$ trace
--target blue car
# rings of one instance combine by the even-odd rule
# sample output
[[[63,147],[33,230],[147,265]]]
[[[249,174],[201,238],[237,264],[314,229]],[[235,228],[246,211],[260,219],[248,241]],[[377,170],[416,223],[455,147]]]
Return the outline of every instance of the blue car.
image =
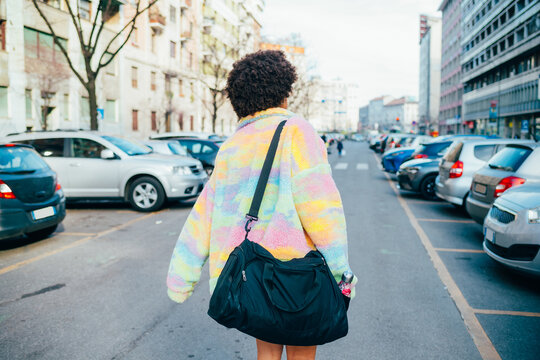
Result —
[[[382,157],[381,163],[384,170],[391,173],[396,173],[403,162],[407,159],[411,157],[414,152],[421,144],[431,141],[433,138],[426,136],[417,136],[410,145],[409,147],[400,147],[396,148],[386,151]]]

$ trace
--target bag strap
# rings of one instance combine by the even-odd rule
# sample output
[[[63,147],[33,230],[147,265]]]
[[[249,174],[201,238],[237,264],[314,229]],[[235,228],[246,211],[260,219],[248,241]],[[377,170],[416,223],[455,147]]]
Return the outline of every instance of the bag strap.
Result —
[[[279,142],[281,133],[287,120],[282,120],[276,129],[270,144],[270,146],[263,165],[261,172],[252,201],[250,209],[246,216],[248,220],[245,227],[246,233],[246,237],[247,239],[247,234],[251,229],[250,224],[254,221],[258,221],[258,214],[268,180]]]

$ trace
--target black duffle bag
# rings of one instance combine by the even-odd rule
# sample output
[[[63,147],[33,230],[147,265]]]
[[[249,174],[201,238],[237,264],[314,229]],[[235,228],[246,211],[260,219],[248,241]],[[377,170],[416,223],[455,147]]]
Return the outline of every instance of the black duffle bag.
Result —
[[[258,220],[257,216],[281,132],[285,121],[279,124],[269,149],[246,222],[246,236],[243,242],[232,251],[219,277],[210,301],[208,315],[221,324],[229,328],[235,328],[244,333],[264,341],[277,344],[301,346],[321,345],[346,336],[348,329],[347,311],[349,298],[343,296],[322,254],[318,250],[310,251],[304,258],[297,258],[287,261],[280,261],[262,246],[249,240],[248,235],[254,221]]]

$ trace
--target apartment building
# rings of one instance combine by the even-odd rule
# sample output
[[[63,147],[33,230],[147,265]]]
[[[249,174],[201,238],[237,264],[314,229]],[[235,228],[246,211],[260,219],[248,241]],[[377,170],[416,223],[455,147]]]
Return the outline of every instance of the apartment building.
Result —
[[[263,0],[161,0],[138,18],[135,30],[124,47],[115,58],[99,75],[96,84],[99,129],[107,132],[127,134],[141,139],[158,132],[186,130],[211,131],[207,106],[208,90],[203,87],[205,58],[203,36],[209,32],[203,13],[212,8],[214,19],[226,19],[220,32],[212,32],[214,38],[223,43],[242,36],[243,42],[236,55],[257,49],[260,38],[260,18],[265,5]],[[2,0],[0,7],[0,135],[34,129],[90,129],[90,115],[88,94],[68,66],[65,59],[53,41],[51,34],[30,0]],[[40,0],[41,7],[67,48],[70,60],[83,73],[84,63],[76,32],[64,0]],[[111,39],[133,15],[135,2],[112,0],[112,13],[108,14],[102,36],[104,40]],[[69,0],[72,7],[80,9],[83,31],[88,35],[99,0]],[[237,120],[230,108],[221,118],[222,127],[215,129],[221,133],[231,133]],[[114,41],[113,48],[125,39],[123,34]],[[108,41],[102,41],[100,51]],[[148,4],[148,0],[143,0],[141,6]],[[228,69],[233,65],[230,58]]]
[[[440,107],[439,110],[439,129],[441,134],[453,134],[461,132],[462,116],[462,100],[463,86],[461,82],[461,4],[462,0],[443,0],[439,8],[442,13],[441,61]]]
[[[441,18],[424,15],[420,15],[420,57],[419,80],[419,94],[418,105],[419,119],[418,130],[423,133],[427,133],[438,129],[438,121],[440,97],[441,77]]]
[[[413,132],[417,130],[418,116],[418,103],[414,97],[410,96],[403,96],[403,97],[390,101],[384,105],[384,123],[388,127],[394,127],[399,129],[404,132]]]
[[[309,120],[318,131],[357,131],[359,118],[358,114],[359,102],[359,89],[358,85],[354,83],[350,83],[340,79],[326,80],[320,79],[317,83],[317,89],[315,97],[315,101],[318,105]]]
[[[369,121],[368,122],[370,126],[374,129],[378,129],[386,125],[385,121],[386,121],[384,109],[384,105],[388,103],[394,99],[388,95],[384,95],[371,99],[368,104],[368,117]]]
[[[540,2],[532,0],[468,0],[461,3],[462,17],[462,81],[464,85],[463,104],[463,119],[470,132],[484,134],[497,134],[504,137],[521,138],[528,138],[535,133],[540,136],[540,103],[538,89],[540,70]]]

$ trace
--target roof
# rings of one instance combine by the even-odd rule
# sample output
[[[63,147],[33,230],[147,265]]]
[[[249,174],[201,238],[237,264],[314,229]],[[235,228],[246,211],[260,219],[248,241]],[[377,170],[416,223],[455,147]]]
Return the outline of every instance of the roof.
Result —
[[[406,98],[404,97],[400,97],[402,98],[395,99],[392,101],[384,105],[384,106],[388,106],[401,105],[405,103],[406,102]]]

